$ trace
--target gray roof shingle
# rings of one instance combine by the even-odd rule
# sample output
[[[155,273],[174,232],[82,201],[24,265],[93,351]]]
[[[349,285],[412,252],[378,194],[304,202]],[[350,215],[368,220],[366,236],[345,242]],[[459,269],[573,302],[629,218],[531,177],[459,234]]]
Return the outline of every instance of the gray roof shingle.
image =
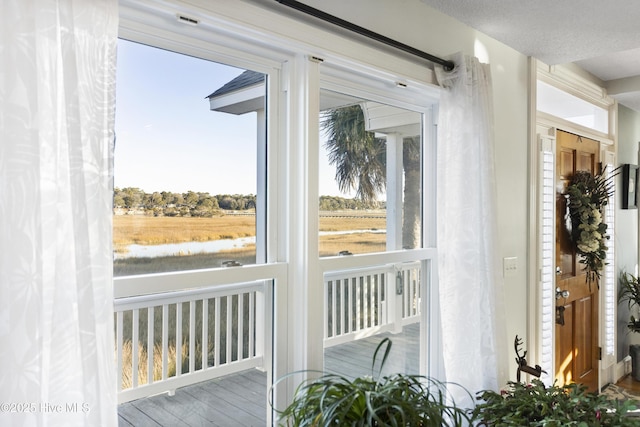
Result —
[[[261,73],[250,70],[247,70],[221,87],[205,98],[210,98],[222,95],[260,83],[264,81],[265,75]]]

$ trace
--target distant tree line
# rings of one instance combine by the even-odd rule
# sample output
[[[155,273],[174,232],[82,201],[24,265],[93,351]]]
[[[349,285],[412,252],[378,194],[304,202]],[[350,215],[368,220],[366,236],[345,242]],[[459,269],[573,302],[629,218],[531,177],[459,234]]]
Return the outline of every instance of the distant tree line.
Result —
[[[384,202],[372,201],[366,201],[356,198],[349,199],[335,196],[320,196],[319,205],[319,209],[324,211],[347,210],[360,210],[384,208],[385,204]]]
[[[219,195],[211,195],[206,192],[197,192],[189,191],[185,193],[176,193],[167,191],[148,193],[139,188],[131,187],[114,189],[113,208],[118,210],[141,212],[147,215],[160,216],[183,216],[208,217],[225,214],[225,211],[246,211],[255,210],[256,204],[256,195],[231,195],[227,194]],[[384,203],[373,201],[367,202],[357,199],[350,199],[333,196],[321,196],[319,202],[319,209],[331,211],[336,210],[352,210],[375,209],[384,207]]]
[[[242,211],[256,209],[256,195],[211,195],[206,192],[197,192],[189,191],[185,193],[177,193],[164,191],[160,192],[146,193],[141,189],[133,187],[114,188],[113,209],[122,209],[128,211],[141,211],[148,215],[161,216],[185,216],[208,217],[224,214],[224,211]]]

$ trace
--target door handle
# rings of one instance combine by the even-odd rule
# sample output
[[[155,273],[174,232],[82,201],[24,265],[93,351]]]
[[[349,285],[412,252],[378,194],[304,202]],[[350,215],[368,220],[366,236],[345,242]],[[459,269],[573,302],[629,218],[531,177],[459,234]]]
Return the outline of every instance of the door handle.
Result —
[[[565,325],[565,320],[564,316],[565,308],[564,306],[556,306],[556,324],[563,326]]]
[[[568,290],[561,290],[560,287],[557,287],[556,290],[556,300],[560,299],[561,298],[565,298],[565,299],[569,297],[570,293]]]

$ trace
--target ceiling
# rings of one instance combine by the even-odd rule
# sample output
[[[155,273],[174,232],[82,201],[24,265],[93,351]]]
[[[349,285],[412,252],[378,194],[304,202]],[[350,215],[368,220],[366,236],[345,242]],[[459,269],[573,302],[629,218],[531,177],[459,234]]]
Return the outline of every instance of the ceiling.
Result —
[[[573,63],[602,80],[609,94],[628,107],[640,112],[640,2],[625,0],[527,0],[420,0],[424,3],[466,24],[528,56],[532,56],[549,65]]]

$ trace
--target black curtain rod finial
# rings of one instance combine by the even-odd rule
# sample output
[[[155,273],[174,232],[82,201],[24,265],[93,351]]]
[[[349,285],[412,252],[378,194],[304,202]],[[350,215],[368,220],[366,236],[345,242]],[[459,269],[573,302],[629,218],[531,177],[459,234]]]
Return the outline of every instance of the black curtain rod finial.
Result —
[[[453,70],[455,65],[452,61],[448,61],[417,49],[375,32],[369,30],[325,12],[307,5],[295,0],[276,0],[277,2],[302,12],[351,31],[388,45],[403,51],[427,60],[434,63],[442,65],[445,71],[449,71]]]

